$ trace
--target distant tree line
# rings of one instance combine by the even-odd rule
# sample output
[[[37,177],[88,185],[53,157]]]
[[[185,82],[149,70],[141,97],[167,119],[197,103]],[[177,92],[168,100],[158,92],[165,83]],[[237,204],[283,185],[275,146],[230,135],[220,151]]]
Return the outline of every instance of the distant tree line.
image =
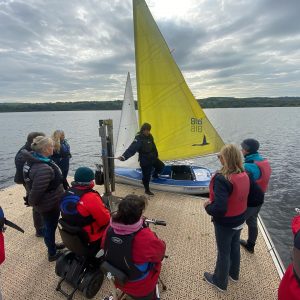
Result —
[[[123,101],[119,100],[113,101],[91,101],[69,102],[41,103],[0,103],[0,112],[20,112],[43,111],[71,111],[94,110],[121,110]],[[200,99],[198,101],[202,108],[226,108],[249,107],[287,107],[300,106],[300,97],[289,97],[269,98],[265,97],[243,98],[221,97],[209,97],[211,98]],[[136,107],[137,109],[137,103],[135,103]]]
[[[227,108],[250,107],[291,107],[300,106],[300,97],[283,97],[273,98],[263,97],[243,98],[221,97],[208,97],[210,98],[202,99],[198,100],[199,104],[204,108]]]

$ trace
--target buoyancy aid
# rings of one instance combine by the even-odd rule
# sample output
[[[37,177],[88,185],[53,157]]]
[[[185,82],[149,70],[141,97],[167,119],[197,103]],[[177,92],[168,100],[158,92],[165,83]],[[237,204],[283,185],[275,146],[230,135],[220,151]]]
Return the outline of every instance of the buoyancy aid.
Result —
[[[271,175],[271,171],[272,171],[269,163],[267,159],[265,159],[261,161],[254,161],[254,162],[259,168],[261,172],[261,176],[260,177],[256,182],[261,188],[263,191],[265,193],[268,187],[269,181]]]
[[[132,244],[135,236],[142,228],[138,231],[131,234],[125,235],[120,235],[115,233],[112,227],[107,230],[104,251],[104,259],[110,263],[117,268],[124,272],[128,277],[130,282],[131,281],[137,280],[145,276],[145,274],[149,272],[149,269],[144,272],[139,270],[132,260]]]
[[[61,199],[60,206],[61,215],[63,220],[72,226],[78,226],[83,227],[89,225],[91,225],[95,220],[91,215],[87,216],[83,216],[79,213],[78,209],[78,205],[82,205],[82,202],[80,200],[83,195],[90,192],[100,194],[97,192],[90,188],[88,189],[83,189],[83,190],[72,187],[65,192]]]
[[[50,182],[46,191],[46,192],[50,192],[51,191],[56,190],[63,181],[63,178],[62,173],[60,169],[54,162],[50,160],[49,162],[42,161],[36,162],[26,162],[23,168],[23,175],[26,186],[30,191],[32,188],[32,180],[29,175],[30,175],[30,171],[33,165],[37,163],[43,163],[47,164],[51,167],[54,172],[54,177]]]
[[[140,133],[138,136],[138,137],[141,141],[142,145],[140,150],[141,154],[146,154],[155,153],[155,149],[154,142],[152,135],[146,136]]]
[[[227,210],[225,217],[231,217],[240,215],[246,211],[247,207],[247,203],[250,186],[250,181],[248,176],[245,172],[237,174],[232,174],[229,180],[233,187],[231,195],[229,196]],[[214,182],[215,178],[216,174],[212,177],[209,187],[210,195],[210,201],[213,202],[214,200],[214,190],[213,192]]]

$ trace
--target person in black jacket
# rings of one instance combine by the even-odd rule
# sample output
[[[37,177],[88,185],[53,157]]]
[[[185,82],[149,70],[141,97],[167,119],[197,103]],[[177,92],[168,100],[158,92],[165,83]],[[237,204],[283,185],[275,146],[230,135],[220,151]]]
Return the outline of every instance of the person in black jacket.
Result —
[[[121,161],[124,161],[133,156],[137,151],[139,154],[139,160],[142,171],[143,176],[142,181],[145,189],[145,193],[151,196],[155,195],[150,191],[149,185],[151,177],[152,168],[154,167],[153,177],[157,178],[159,173],[163,170],[164,166],[163,162],[159,160],[158,156],[158,152],[155,144],[154,139],[150,132],[152,126],[148,123],[144,123],[141,127],[140,132],[137,133],[134,140],[129,147],[123,154],[123,155],[117,158]]]
[[[32,145],[31,143],[32,152],[26,154],[26,162],[23,169],[23,174],[26,187],[28,194],[28,204],[33,207],[42,215],[44,224],[44,240],[48,250],[48,261],[54,261],[62,254],[59,250],[64,248],[64,244],[55,244],[55,233],[58,223],[60,212],[59,207],[59,203],[64,191],[62,183],[63,179],[60,168],[49,158],[53,153],[53,140],[47,137],[39,136],[34,139]]]
[[[31,147],[31,143],[32,143],[34,138],[38,136],[45,136],[45,134],[41,132],[30,132],[27,137],[27,141],[26,141],[25,145],[20,148],[15,157],[16,174],[15,174],[14,178],[14,182],[18,184],[23,184],[26,192],[25,181],[24,183],[23,173],[23,169],[26,159],[25,157],[28,152],[32,151]],[[35,235],[38,237],[43,237],[43,223],[41,214],[33,208],[32,211],[34,227],[35,227],[36,233]],[[28,195],[27,192],[25,198],[24,196],[25,205],[29,207],[28,200]]]

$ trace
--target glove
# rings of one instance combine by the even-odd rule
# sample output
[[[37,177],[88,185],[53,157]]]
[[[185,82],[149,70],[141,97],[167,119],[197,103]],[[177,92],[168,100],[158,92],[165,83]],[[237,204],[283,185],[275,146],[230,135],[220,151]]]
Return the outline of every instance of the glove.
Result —
[[[121,161],[125,161],[125,158],[123,156],[119,156],[118,159]]]

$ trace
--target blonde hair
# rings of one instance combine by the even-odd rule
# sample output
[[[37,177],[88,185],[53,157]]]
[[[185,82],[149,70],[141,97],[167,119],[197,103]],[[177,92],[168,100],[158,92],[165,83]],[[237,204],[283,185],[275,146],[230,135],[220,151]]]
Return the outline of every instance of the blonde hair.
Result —
[[[55,130],[53,134],[52,135],[52,139],[54,142],[54,151],[59,153],[60,152],[61,142],[61,136],[64,135],[64,131],[62,130]]]
[[[233,174],[237,174],[243,172],[244,172],[244,170],[241,152],[237,146],[233,144],[228,144],[223,146],[219,154],[223,159],[223,165],[220,171],[221,174],[228,180],[230,179],[230,175]]]
[[[34,138],[32,143],[31,145],[31,149],[36,152],[41,153],[42,153],[45,148],[50,145],[53,145],[53,140],[51,138],[43,136],[38,136]]]

